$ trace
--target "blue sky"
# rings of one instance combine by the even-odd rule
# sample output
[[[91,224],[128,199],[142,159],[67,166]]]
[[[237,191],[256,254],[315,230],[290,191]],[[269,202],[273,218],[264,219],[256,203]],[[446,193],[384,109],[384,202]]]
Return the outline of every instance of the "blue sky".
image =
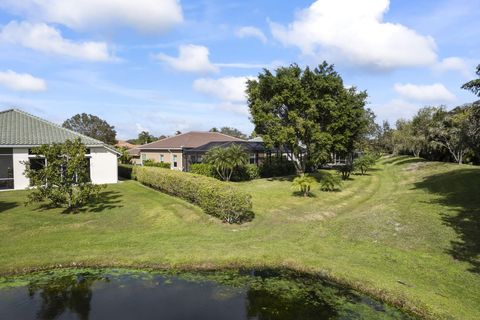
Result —
[[[460,89],[461,84],[474,77],[474,68],[480,61],[480,0],[389,0],[248,1],[104,0],[53,0],[45,1],[23,0],[0,0],[0,109],[16,107],[59,123],[77,113],[85,112],[97,115],[116,127],[119,139],[136,137],[139,131],[147,130],[156,135],[192,130],[207,130],[215,126],[234,126],[249,134],[252,129],[243,93],[245,79],[254,78],[264,67],[270,68],[295,62],[302,66],[314,66],[324,60],[335,64],[347,84],[369,92],[369,107],[374,110],[380,120],[386,119],[392,122],[401,117],[409,117],[422,106],[444,104],[451,107],[475,100],[474,95]]]

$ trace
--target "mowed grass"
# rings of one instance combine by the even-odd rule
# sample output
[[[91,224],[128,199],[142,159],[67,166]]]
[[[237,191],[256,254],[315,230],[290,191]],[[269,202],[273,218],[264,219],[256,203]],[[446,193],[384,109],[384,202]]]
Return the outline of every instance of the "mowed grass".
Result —
[[[72,264],[144,267],[204,268],[257,267],[291,268],[306,272],[320,273],[330,278],[396,304],[425,317],[452,319],[480,319],[480,168],[471,166],[428,162],[406,157],[383,158],[372,172],[364,176],[355,175],[345,183],[342,192],[323,192],[317,189],[312,198],[293,196],[290,179],[265,179],[235,184],[253,195],[255,219],[244,225],[226,225],[206,215],[197,207],[145,187],[132,180],[109,186],[104,192],[104,201],[76,214],[64,214],[58,209],[43,209],[38,206],[24,206],[26,191],[0,192],[0,273],[19,272],[33,268]]]

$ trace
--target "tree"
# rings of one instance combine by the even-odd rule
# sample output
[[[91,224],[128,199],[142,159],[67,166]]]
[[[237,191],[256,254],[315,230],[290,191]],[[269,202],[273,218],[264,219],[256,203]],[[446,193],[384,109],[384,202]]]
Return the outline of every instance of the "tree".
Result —
[[[276,69],[275,74],[266,69],[258,75],[258,80],[248,80],[247,85],[248,103],[252,121],[255,126],[255,132],[262,136],[267,147],[276,147],[286,154],[290,160],[295,162],[298,171],[303,172],[313,169],[317,166],[326,163],[330,158],[332,151],[339,155],[351,153],[354,149],[354,145],[362,133],[365,126],[364,107],[367,96],[366,92],[357,92],[356,88],[345,88],[342,79],[332,66],[325,62],[313,70],[307,67],[304,71],[296,65]]]
[[[68,140],[62,144],[43,145],[32,150],[38,157],[45,159],[45,165],[40,168],[32,168],[29,160],[26,164],[25,176],[29,178],[33,187],[28,195],[28,203],[36,203],[49,200],[51,204],[57,207],[66,207],[69,211],[79,207],[85,204],[90,200],[97,197],[102,186],[91,184],[89,176],[89,161],[85,156],[86,148],[80,139],[73,141]]]
[[[292,189],[299,191],[305,197],[309,196],[312,188],[317,184],[316,180],[312,177],[306,174],[301,174],[301,175],[295,178],[292,183]]]
[[[480,101],[470,105],[468,108],[468,118],[466,124],[466,129],[465,127],[467,138],[468,138],[467,142],[470,148],[474,151],[476,155],[480,158]]]
[[[247,139],[247,135],[235,128],[231,127],[224,126],[226,127],[221,127],[219,131],[216,127],[215,129],[215,127],[210,130],[210,132],[220,132],[220,133],[235,137],[242,139]]]
[[[457,163],[462,164],[464,156],[468,149],[468,143],[469,139],[468,134],[469,112],[466,108],[456,108],[449,113],[442,107],[437,109],[433,117],[432,124],[430,128],[430,135],[434,146],[447,149]]]
[[[475,79],[468,82],[461,86],[463,87],[460,88],[472,91],[475,94],[480,97],[480,63],[477,67],[476,72],[477,76],[479,76],[479,79]]]
[[[225,181],[230,181],[235,168],[246,165],[248,162],[248,155],[242,147],[238,145],[231,145],[231,146],[224,148],[219,147],[213,148],[206,153],[205,161],[213,166],[221,179]]]
[[[353,165],[356,170],[360,170],[361,174],[364,175],[375,163],[375,159],[372,155],[368,154],[366,154],[354,160],[354,161]]]
[[[125,147],[116,147],[116,150],[121,154],[119,158],[118,159],[121,164],[130,164],[131,162],[132,157],[128,152],[129,149]]]
[[[135,144],[139,144],[141,145],[153,142],[154,141],[158,140],[155,136],[151,135],[148,131],[143,131],[138,134],[138,137],[136,141],[137,143]]]
[[[114,145],[116,142],[116,131],[114,130],[114,126],[109,125],[107,122],[94,115],[83,113],[75,115],[69,119],[66,120],[62,125],[63,127],[74,131],[87,136],[101,141],[107,144]]]

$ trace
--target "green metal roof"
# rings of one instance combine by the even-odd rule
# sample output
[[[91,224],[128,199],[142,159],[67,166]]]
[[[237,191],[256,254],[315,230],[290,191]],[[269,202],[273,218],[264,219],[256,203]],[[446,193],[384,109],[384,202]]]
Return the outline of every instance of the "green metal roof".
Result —
[[[104,146],[108,148],[103,142],[83,135],[64,128],[58,125],[25,112],[17,109],[10,109],[0,112],[0,146],[38,146],[43,144],[62,143],[68,140],[73,140],[79,138],[87,146]]]

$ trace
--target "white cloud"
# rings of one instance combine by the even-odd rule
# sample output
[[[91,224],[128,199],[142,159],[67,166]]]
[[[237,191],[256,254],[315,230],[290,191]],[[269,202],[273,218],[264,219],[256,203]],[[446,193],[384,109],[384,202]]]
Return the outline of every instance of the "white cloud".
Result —
[[[106,27],[128,26],[141,31],[150,32],[162,32],[183,21],[182,9],[179,0],[138,0],[134,1],[116,0],[45,0],[41,1],[37,0],[3,0],[0,6],[12,12],[25,15],[36,20],[62,24],[76,30],[82,30]]]
[[[249,111],[248,106],[244,103],[243,103],[223,102],[217,106],[219,109],[239,114],[240,115],[248,116],[249,115]]]
[[[459,57],[447,57],[449,58],[445,58],[439,62],[434,66],[434,70],[441,72],[445,72],[452,71],[458,72],[468,79],[473,78],[473,74],[472,73],[473,67],[469,66],[469,64],[463,59]]]
[[[95,61],[105,61],[116,59],[110,55],[107,44],[103,42],[83,41],[85,42],[76,42],[63,38],[60,31],[44,23],[37,23],[33,24],[25,21],[19,23],[15,21],[12,21],[0,29],[0,41],[19,45],[45,53],[51,54],[62,55],[84,60]]]
[[[420,107],[416,105],[401,99],[393,99],[382,106],[375,108],[375,112],[379,118],[383,120],[388,120],[392,124],[394,124],[396,120],[401,118],[405,119],[409,119],[415,114],[416,114]]]
[[[273,36],[283,44],[297,46],[305,55],[312,56],[318,60],[328,58],[335,59],[339,58],[354,65],[372,67],[380,69],[390,69],[398,67],[433,65],[437,59],[435,42],[432,37],[420,35],[415,31],[397,23],[384,22],[383,17],[389,7],[389,0],[317,0],[309,7],[299,12],[293,22],[286,26],[271,22],[270,26]]]
[[[10,89],[20,91],[43,91],[47,90],[47,86],[45,81],[43,79],[37,78],[29,74],[25,73],[17,73],[11,70],[5,71],[0,71],[0,84]]]
[[[245,92],[246,88],[246,83],[248,79],[255,79],[252,77],[224,77],[219,79],[204,78],[198,79],[194,81],[193,86],[194,90],[202,93],[219,99],[223,101],[238,102],[246,102],[246,96]]]
[[[437,83],[430,85],[400,84],[396,83],[393,89],[405,99],[421,102],[435,102],[442,103],[451,102],[456,99],[455,95],[448,90],[443,84]]]
[[[155,56],[155,58],[159,59],[173,68],[180,71],[199,73],[208,73],[213,72],[215,73],[219,71],[218,67],[211,63],[209,59],[209,52],[208,47],[189,44],[190,45],[183,45],[179,47],[179,57],[172,57],[162,53]]]
[[[262,42],[265,43],[267,42],[267,38],[263,32],[259,29],[255,27],[251,26],[245,26],[240,28],[235,32],[236,36],[240,38],[244,38],[251,37],[256,38]]]

